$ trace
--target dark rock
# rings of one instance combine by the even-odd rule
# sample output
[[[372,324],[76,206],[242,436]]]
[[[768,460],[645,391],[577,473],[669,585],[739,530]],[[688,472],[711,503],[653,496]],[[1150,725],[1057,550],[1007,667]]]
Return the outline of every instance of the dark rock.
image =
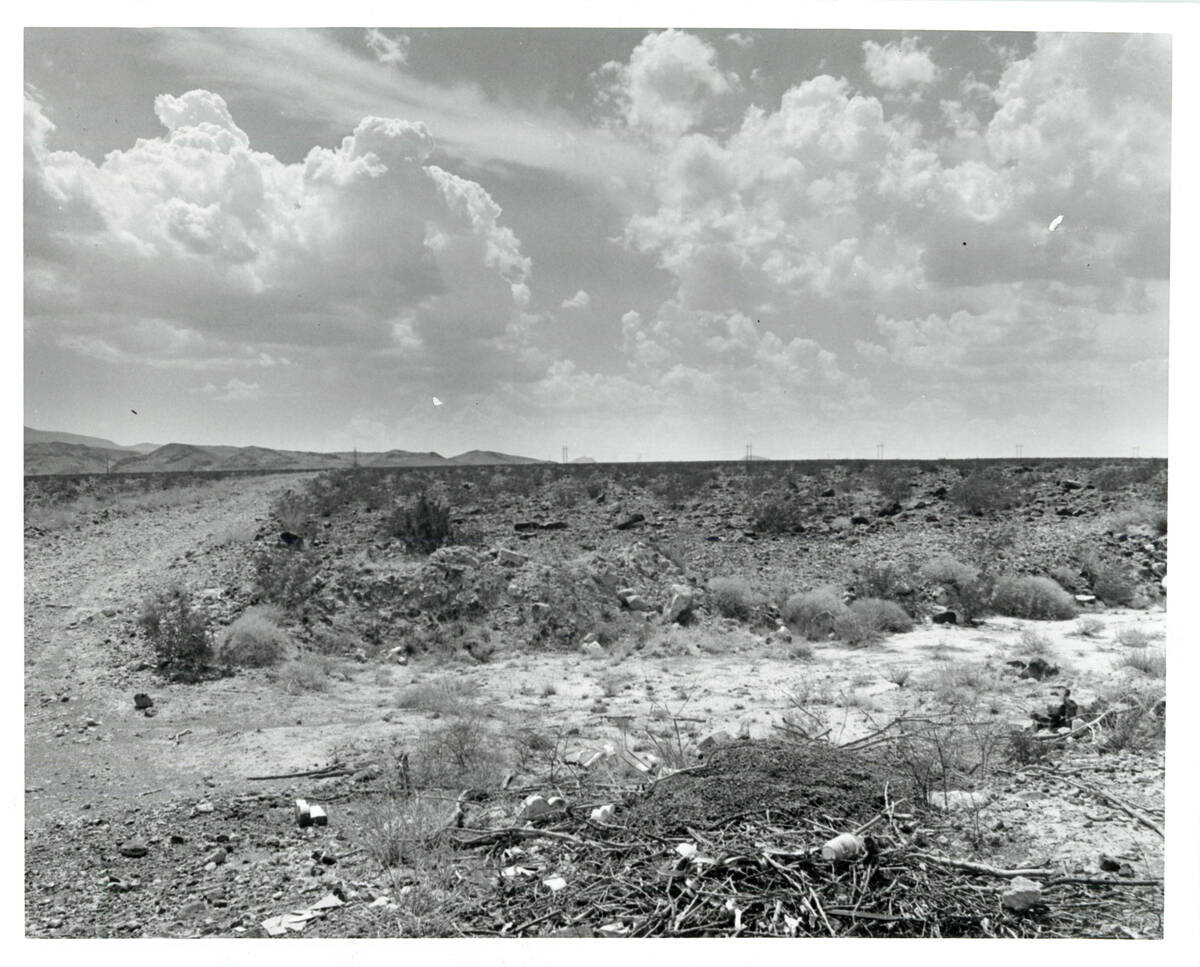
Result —
[[[146,693],[138,693],[134,695],[134,700],[135,708],[140,710],[149,708],[154,705],[153,700]]]
[[[619,523],[614,526],[618,530],[626,530],[632,528],[645,521],[645,516],[640,513],[634,513]]]
[[[821,492],[821,498],[832,498],[836,496],[836,492],[834,488],[829,488]]]
[[[1059,672],[1059,668],[1050,664],[1041,658],[1034,658],[1025,666],[1024,670],[1020,673],[1019,677],[1026,679],[1032,679],[1041,681],[1047,678],[1056,676]]]
[[[284,546],[295,547],[300,547],[305,539],[301,536],[290,532],[285,531],[280,533],[279,538],[279,543]]]
[[[515,532],[528,532],[540,530],[540,524],[536,522],[530,522],[518,522],[513,524]]]
[[[151,718],[155,717],[158,713],[158,708],[151,707],[145,709],[143,713],[145,718]]]
[[[955,612],[951,610],[947,610],[933,615],[931,620],[935,624],[957,624],[957,616]]]
[[[1113,857],[1107,854],[1101,854],[1099,860],[1099,867],[1101,871],[1108,872],[1117,872],[1122,865],[1120,861]]]
[[[147,845],[138,839],[119,845],[119,852],[124,856],[130,858],[141,858],[146,856],[149,851]]]
[[[541,525],[541,530],[545,530],[550,531],[567,529],[567,523],[563,521],[553,521]]]
[[[850,518],[851,525],[866,525],[870,523],[870,518],[861,514],[856,514]]]
[[[1065,491],[1071,491],[1084,489],[1084,484],[1081,482],[1073,480],[1064,480],[1060,481],[1061,488]]]

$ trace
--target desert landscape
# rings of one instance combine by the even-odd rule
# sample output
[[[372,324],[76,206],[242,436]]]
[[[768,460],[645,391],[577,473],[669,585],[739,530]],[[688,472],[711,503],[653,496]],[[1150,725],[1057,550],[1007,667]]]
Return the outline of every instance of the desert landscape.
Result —
[[[25,489],[26,929],[31,936],[985,936],[1157,937],[1162,931],[1166,500],[1164,461],[1007,460],[365,468],[301,473],[27,476]],[[859,830],[846,860],[826,859],[822,846]],[[313,824],[298,801],[325,814]]]
[[[1168,392],[1187,388],[1188,252],[1173,231],[1186,208],[1193,40],[1189,4],[840,3],[771,11],[754,26],[653,26],[681,10],[563,8],[548,27],[520,8],[485,28],[448,6],[423,25],[325,26],[220,25],[221,11],[199,10],[198,26],[46,26],[23,28],[23,915],[28,960],[61,950],[88,957],[422,957],[608,959],[592,941],[678,939],[669,956],[731,950],[686,939],[756,938],[782,960],[822,953],[923,960],[1193,956],[1197,839],[1187,817],[1186,689],[1167,698],[1168,490],[1187,493],[1188,414]],[[1186,516],[1176,515],[1176,595],[1188,592]],[[1188,646],[1172,640],[1173,681],[1187,683]]]

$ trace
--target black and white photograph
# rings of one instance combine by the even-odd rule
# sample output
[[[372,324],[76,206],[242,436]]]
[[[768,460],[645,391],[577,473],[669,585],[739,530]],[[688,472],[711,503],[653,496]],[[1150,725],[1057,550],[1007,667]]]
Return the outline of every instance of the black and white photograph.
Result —
[[[26,939],[492,939],[489,956],[515,957],[537,938],[819,938],[866,958],[886,939],[1081,940],[1179,940],[1197,926],[1166,885],[1196,879],[1194,813],[1173,806],[1170,863],[1165,812],[1196,763],[1175,715],[1167,771],[1168,360],[1179,352],[1179,228],[1190,175],[1178,160],[1195,111],[1177,77],[1195,51],[1189,4],[988,4],[997,15],[975,25],[956,4],[893,4],[772,13],[630,10],[611,20],[427,11],[320,12],[349,26],[153,24],[145,9],[112,25],[28,14],[18,30],[23,59],[22,266],[23,566],[23,934]],[[1186,445],[1188,414],[1172,404],[1172,429]],[[245,957],[311,951],[255,945]]]

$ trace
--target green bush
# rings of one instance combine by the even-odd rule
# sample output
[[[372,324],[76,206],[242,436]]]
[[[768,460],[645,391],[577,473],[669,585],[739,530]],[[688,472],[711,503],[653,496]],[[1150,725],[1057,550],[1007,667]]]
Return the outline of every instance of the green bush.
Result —
[[[750,617],[757,602],[756,597],[745,580],[739,577],[714,577],[708,583],[709,601],[714,609],[724,617],[740,620],[746,620]]]
[[[997,578],[991,594],[990,607],[999,614],[1014,617],[1044,620],[1065,620],[1076,616],[1077,609],[1073,598],[1050,578],[1039,576],[1008,576]]]
[[[835,631],[835,623],[849,614],[840,590],[830,585],[810,591],[798,593],[788,598],[781,610],[781,616],[786,623],[810,640],[826,638]],[[844,625],[843,630],[849,632],[854,630]]]
[[[1104,560],[1095,551],[1088,551],[1082,556],[1081,570],[1086,577],[1094,594],[1108,606],[1132,606],[1139,598],[1137,581],[1131,570],[1126,566]]]
[[[288,644],[288,636],[279,625],[280,613],[277,608],[270,606],[256,606],[250,608],[235,620],[222,634],[218,648],[218,658],[228,665],[242,667],[264,667],[275,664],[285,656]]]
[[[143,602],[137,623],[151,644],[159,663],[171,678],[182,680],[196,680],[212,659],[212,636],[204,616],[194,607],[190,593],[178,585],[149,595]]]
[[[452,542],[453,535],[450,508],[422,492],[414,503],[397,509],[387,523],[388,535],[401,539],[407,551],[428,555],[438,548]]]

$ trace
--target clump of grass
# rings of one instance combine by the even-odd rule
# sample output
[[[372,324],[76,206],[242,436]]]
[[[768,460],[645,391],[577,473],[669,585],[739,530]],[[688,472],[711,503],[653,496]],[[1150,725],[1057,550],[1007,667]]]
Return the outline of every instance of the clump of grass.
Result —
[[[1120,630],[1116,636],[1116,642],[1128,648],[1137,649],[1145,649],[1149,646],[1152,639],[1148,634],[1138,629],[1126,627]]]
[[[750,618],[757,603],[757,597],[752,591],[748,583],[742,577],[713,577],[708,584],[708,599],[717,612],[724,617],[744,621]]]
[[[213,642],[206,618],[194,605],[190,592],[177,584],[148,596],[143,602],[137,623],[149,641],[161,668],[172,678],[180,680],[196,680],[213,658]]]
[[[366,807],[355,818],[356,838],[364,853],[386,870],[401,866],[427,870],[435,859],[444,853],[444,848],[440,843],[439,830],[444,825],[447,812],[446,804],[439,799],[425,798],[418,794],[405,798],[390,796],[367,801]]]
[[[1082,554],[1081,569],[1087,577],[1094,594],[1108,605],[1123,606],[1133,606],[1139,598],[1137,582],[1129,568],[1125,565],[1107,562],[1092,550]]]
[[[845,620],[850,613],[839,590],[831,585],[793,595],[787,599],[781,610],[781,616],[786,624],[810,640],[825,639],[835,632],[839,619],[843,620],[843,633],[851,633],[858,629],[851,629]]]
[[[1140,501],[1112,514],[1108,520],[1108,529],[1116,533],[1132,533],[1158,535],[1167,534],[1167,510],[1165,506],[1152,504],[1146,501]]]
[[[267,605],[250,607],[222,633],[218,647],[218,656],[221,661],[230,666],[259,668],[274,665],[284,657],[288,646],[288,636],[279,623],[283,613],[278,607]]]
[[[1022,575],[999,577],[993,586],[990,601],[991,608],[1000,614],[1014,617],[1044,620],[1065,620],[1076,616],[1077,608],[1073,598],[1049,577]]]
[[[1127,667],[1132,668],[1154,679],[1166,679],[1166,656],[1164,650],[1155,648],[1140,648],[1127,652],[1119,663],[1119,667]]]
[[[335,669],[335,664],[328,656],[306,653],[279,666],[272,676],[280,683],[286,693],[294,695],[309,692],[322,692],[328,689],[330,679]]]
[[[874,598],[860,598],[849,605],[851,613],[861,618],[872,628],[879,632],[891,634],[910,632],[913,627],[913,620],[901,606],[893,601]]]
[[[886,669],[883,673],[884,679],[898,686],[896,687],[903,688],[909,680],[912,674],[912,668],[906,667],[894,667]]]
[[[1106,629],[1104,622],[1093,616],[1083,616],[1078,620],[1075,631],[1076,636],[1087,638],[1096,638],[1103,634]]]
[[[1019,644],[1019,650],[1022,655],[1031,658],[1039,658],[1046,659],[1053,651],[1052,643],[1048,637],[1031,629],[1024,629],[1021,634]]]
[[[479,691],[479,685],[474,679],[446,676],[427,682],[413,683],[401,690],[396,702],[398,708],[442,714],[462,714],[472,706],[473,700]]]

